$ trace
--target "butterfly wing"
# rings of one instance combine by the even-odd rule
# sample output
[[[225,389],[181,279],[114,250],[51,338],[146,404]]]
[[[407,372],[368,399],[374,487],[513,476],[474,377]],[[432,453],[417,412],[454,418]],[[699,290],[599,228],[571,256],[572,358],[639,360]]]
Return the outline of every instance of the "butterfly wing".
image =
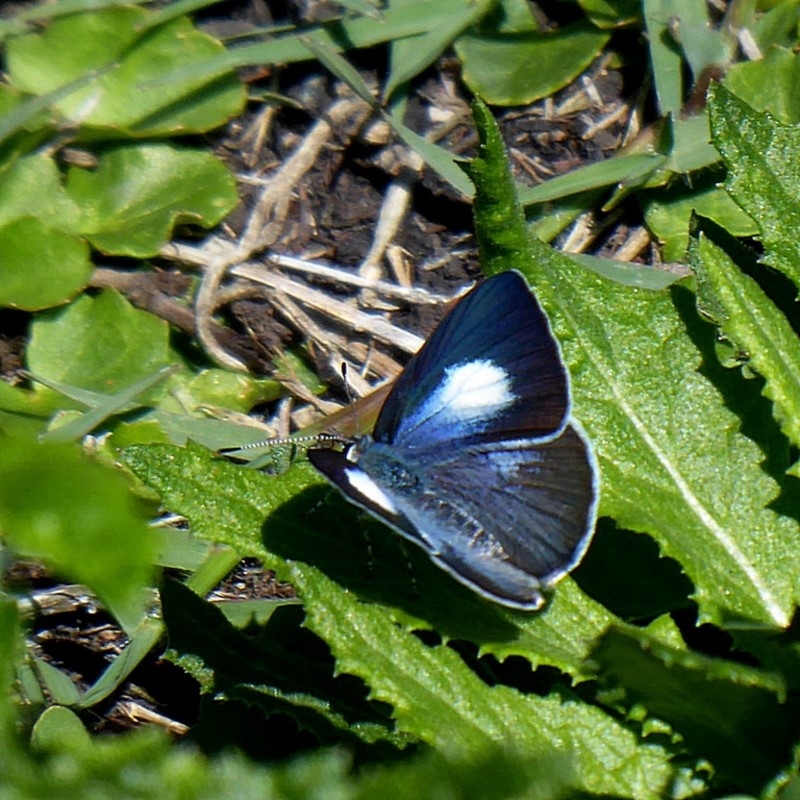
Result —
[[[553,436],[566,425],[570,407],[568,376],[547,319],[520,273],[510,270],[482,282],[459,301],[406,366],[382,408],[373,433],[375,441],[408,448],[437,447],[450,441],[462,446],[499,439]]]
[[[546,317],[520,274],[512,271],[485,280],[456,305],[406,367],[384,403],[373,434],[341,451],[310,450],[309,460],[350,499],[423,548],[438,565],[482,595],[507,606],[536,610],[544,601],[541,592],[573,567],[584,552],[594,525],[597,501],[596,467],[591,449],[577,423],[570,421],[570,399],[567,372]]]
[[[354,503],[372,513],[402,535],[422,547],[435,562],[461,582],[486,597],[507,606],[531,610],[544,604],[541,589],[550,587],[580,560],[594,528],[597,500],[596,471],[592,452],[578,424],[573,421],[560,435],[547,440],[528,439],[478,445],[444,453],[433,463],[429,457],[419,461],[407,452],[378,443],[369,445],[353,462],[345,453],[321,450],[309,452],[312,462]]]

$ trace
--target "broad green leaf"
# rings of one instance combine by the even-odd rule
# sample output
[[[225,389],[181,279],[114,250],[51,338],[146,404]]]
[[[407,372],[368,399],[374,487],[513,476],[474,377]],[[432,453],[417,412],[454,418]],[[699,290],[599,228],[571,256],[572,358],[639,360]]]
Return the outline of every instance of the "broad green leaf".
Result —
[[[694,315],[692,298],[686,290],[675,289],[675,306],[669,296],[627,289],[579,272],[556,255],[540,252],[533,267],[524,271],[532,278],[564,348],[572,372],[576,413],[593,437],[602,472],[602,511],[625,527],[650,533],[658,542],[664,554],[678,560],[694,584],[702,620],[731,625],[752,623],[786,627],[797,599],[798,565],[792,554],[800,545],[797,522],[770,509],[780,487],[760,467],[763,455],[757,445],[740,432],[740,419],[730,410],[716,382],[700,372],[703,362],[713,357],[714,331]]]
[[[725,77],[725,88],[758,111],[771,113],[781,124],[789,125],[800,122],[800,94],[797,89],[800,84],[800,56],[788,49],[780,47],[772,47],[764,54],[764,58],[758,60],[741,62],[732,66]]]
[[[168,239],[176,223],[190,223],[206,227],[214,226],[230,212],[238,200],[233,177],[220,162],[209,153],[158,144],[133,146],[120,146],[106,152],[95,171],[71,168],[68,176],[67,191],[82,211],[81,231],[96,248],[108,253],[142,257],[153,256]]]
[[[505,106],[527,104],[552,94],[565,86],[584,70],[600,53],[608,40],[609,34],[585,23],[580,22],[546,34],[537,32],[464,34],[455,43],[456,50],[463,63],[463,78],[472,91],[490,104]]]
[[[83,296],[64,309],[40,315],[32,324],[30,344],[28,348],[28,364],[33,373],[67,384],[97,390],[106,394],[118,391],[136,381],[144,378],[174,360],[170,353],[167,324],[148,313],[135,309],[118,293],[108,290],[95,297]]]
[[[465,665],[460,656],[446,645],[429,646],[395,626],[379,606],[362,604],[351,594],[333,591],[327,579],[300,573],[292,576],[306,603],[307,625],[330,644],[339,669],[361,675],[370,685],[372,696],[392,704],[399,728],[430,743],[446,753],[483,752],[499,743],[526,753],[545,756],[560,752],[573,753],[572,766],[577,786],[591,793],[640,798],[660,796],[671,773],[667,755],[659,746],[639,743],[632,732],[601,710],[571,697],[526,695],[503,685],[489,687]],[[341,619],[348,619],[347,627],[340,624]]]
[[[25,217],[39,217],[47,227],[71,233],[79,233],[80,217],[80,208],[64,189],[59,171],[52,158],[38,154],[22,157],[6,167],[1,174],[0,187],[0,223],[4,224]]]
[[[368,699],[364,687],[355,682],[336,680],[333,660],[319,640],[301,627],[302,613],[294,613],[287,617],[283,611],[300,612],[275,603],[276,612],[259,633],[239,631],[229,623],[217,605],[208,603],[180,584],[168,581],[163,588],[164,616],[169,633],[171,646],[200,658],[205,667],[212,670],[215,690],[224,691],[226,699],[241,698],[262,708],[266,716],[276,712],[289,714],[305,729],[314,733],[323,742],[338,742],[357,746],[360,742],[385,741],[401,747],[410,741],[397,734],[386,709]]]
[[[307,491],[288,504],[293,482],[300,480],[309,485],[308,468],[277,479],[222,463],[210,464],[191,450],[156,447],[129,450],[124,458],[139,476],[163,493],[165,504],[188,514],[196,533],[225,541],[244,553],[257,554],[296,586],[304,600],[307,616],[306,626],[324,638],[337,658],[337,669],[362,676],[375,697],[393,705],[399,730],[451,752],[464,748],[482,751],[496,743],[506,743],[530,753],[552,753],[552,740],[570,740],[566,750],[577,754],[575,769],[587,790],[620,796],[655,797],[670,771],[664,753],[657,746],[640,745],[632,734],[599,710],[575,699],[571,702],[557,698],[526,696],[506,687],[487,687],[449,647],[428,647],[397,621],[397,609],[383,604],[390,598],[423,619],[438,607],[437,629],[445,635],[458,630],[460,639],[472,628],[472,640],[487,644],[489,637],[506,643],[514,634],[514,620],[521,619],[520,625],[548,625],[547,613],[537,616],[512,613],[488,604],[461,587],[423,558],[412,557],[417,598],[394,536],[377,528],[370,541],[380,580],[368,578],[363,544],[354,530],[355,513],[345,506],[309,525],[306,513],[320,493]],[[572,626],[586,624],[580,614],[573,615]],[[562,644],[568,641],[569,631],[560,630]],[[546,663],[548,652],[539,655]]]
[[[0,226],[0,304],[29,311],[40,310],[65,303],[86,286],[94,268],[89,259],[88,245],[77,237],[49,227],[38,218],[24,217]]]
[[[723,87],[713,85],[709,95],[709,109],[714,143],[722,155],[728,168],[727,189],[738,205],[754,219],[760,230],[760,238],[765,248],[764,261],[785,273],[796,285],[800,287],[800,247],[797,232],[800,228],[800,162],[792,155],[800,151],[800,126],[782,126],[768,114],[757,112]]]
[[[480,192],[476,225],[483,266],[490,274],[513,265],[528,277],[549,314],[572,374],[575,414],[586,426],[595,446],[602,473],[601,512],[615,519],[621,526],[653,535],[664,553],[678,561],[694,584],[701,620],[734,625],[788,626],[798,594],[800,567],[792,555],[800,546],[800,531],[796,521],[770,508],[781,487],[760,468],[763,456],[756,443],[742,434],[740,418],[731,410],[725,393],[741,391],[738,377],[708,370],[714,343],[714,330],[696,315],[692,294],[678,286],[669,295],[623,287],[576,268],[570,260],[535,240],[527,241],[522,210],[517,202],[496,125],[486,111],[477,106],[482,148],[470,171]]]
[[[51,394],[46,396],[42,393],[26,390],[20,387],[13,387],[4,381],[0,381],[0,436],[25,436],[33,440],[44,430],[46,421],[61,408],[58,396]]]
[[[706,238],[701,236],[694,249],[693,263],[698,274],[698,300],[702,309],[710,303],[714,320],[724,335],[739,349],[746,353],[748,361],[765,379],[763,393],[773,402],[775,414],[784,433],[796,446],[800,446],[800,341],[789,322],[753,279],[736,266],[726,254]]]
[[[153,538],[139,511],[135,506],[126,481],[119,473],[92,462],[71,446],[36,444],[16,438],[6,442],[0,453],[0,529],[7,544],[18,554],[41,559],[55,571],[85,585],[101,599],[126,629],[133,629],[144,611],[145,589],[152,579]]]
[[[73,752],[79,748],[91,746],[89,734],[77,715],[69,709],[55,705],[45,710],[34,726],[31,737],[32,748],[39,753],[54,752]]]
[[[780,676],[732,662],[715,659],[663,645],[642,632],[612,630],[606,634],[593,655],[606,681],[624,688],[628,700],[643,704],[650,714],[669,723],[694,755],[710,759],[716,773],[731,780],[744,790],[758,794],[761,787],[791,760],[796,701],[785,704],[785,689]]]
[[[14,38],[8,44],[8,72],[13,85],[35,95],[50,93],[92,71],[100,70],[97,80],[57,101],[57,109],[68,119],[102,135],[112,131],[137,136],[161,136],[172,133],[202,132],[216,127],[241,110],[244,102],[244,89],[234,76],[223,77],[209,84],[207,79],[187,73],[184,79],[152,86],[148,82],[170,70],[170,66],[186,68],[223,52],[222,45],[194,28],[186,18],[173,20],[155,29],[148,27],[149,12],[133,7],[118,7],[58,18],[41,31]]]

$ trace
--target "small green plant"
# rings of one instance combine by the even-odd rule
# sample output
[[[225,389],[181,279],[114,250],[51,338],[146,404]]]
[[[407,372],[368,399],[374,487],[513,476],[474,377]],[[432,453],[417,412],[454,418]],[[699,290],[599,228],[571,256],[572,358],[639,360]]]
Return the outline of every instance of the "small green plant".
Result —
[[[794,619],[800,595],[798,504],[798,228],[800,130],[793,104],[797,3],[776,3],[765,14],[739,3],[715,21],[701,5],[583,3],[584,19],[552,39],[532,25],[527,5],[448,2],[344,5],[337,19],[303,30],[269,31],[269,41],[226,48],[183,17],[183,3],[156,11],[124,5],[64,14],[64,5],[46,7],[47,26],[33,27],[41,8],[4,22],[6,74],[0,97],[0,303],[30,315],[25,355],[31,388],[0,383],[0,529],[5,557],[31,556],[87,590],[125,629],[130,644],[95,681],[80,687],[25,643],[27,600],[4,588],[0,603],[0,777],[8,797],[310,797],[321,788],[347,796],[582,797],[792,797],[796,792],[800,672]],[[286,393],[285,384],[219,369],[171,335],[167,323],[102,285],[101,258],[125,259],[132,272],[145,269],[179,227],[185,237],[219,223],[236,203],[235,181],[219,161],[187,137],[214,129],[241,110],[246,95],[230,67],[316,58],[374,106],[380,105],[342,56],[344,50],[388,41],[391,60],[380,94],[395,130],[455,177],[455,161],[403,126],[400,101],[409,81],[453,43],[469,85],[497,103],[521,102],[550,92],[579,73],[619,26],[646,25],[660,120],[646,148],[524,192],[513,185],[499,131],[485,104],[473,106],[481,148],[456,183],[474,193],[476,230],[485,274],[515,268],[526,276],[550,316],[572,374],[575,410],[595,444],[602,475],[601,521],[587,558],[538,615],[509,611],[478,598],[337,497],[302,458],[278,476],[226,462],[213,451],[262,437],[209,411],[247,412]],[[531,236],[532,203],[612,204],[633,193],[673,259],[686,259],[694,273],[680,282],[644,267],[629,267],[626,280],[610,280]],[[104,740],[89,736],[80,717],[108,698],[156,645],[198,682],[205,696],[190,749],[148,730]],[[296,588],[298,598],[237,607],[206,602],[205,595],[243,556],[254,556]],[[531,88],[520,70],[494,75],[488,48],[500,47],[511,63],[537,57],[570,66]],[[703,109],[686,116],[685,67],[696,84],[711,65],[723,67]],[[77,142],[98,158],[93,170],[60,164],[42,143]],[[289,353],[282,367],[312,395],[325,388]],[[183,515],[189,531],[149,526],[159,507]],[[753,38],[764,58],[741,61],[743,31]],[[90,453],[76,444],[91,432],[107,434]]]

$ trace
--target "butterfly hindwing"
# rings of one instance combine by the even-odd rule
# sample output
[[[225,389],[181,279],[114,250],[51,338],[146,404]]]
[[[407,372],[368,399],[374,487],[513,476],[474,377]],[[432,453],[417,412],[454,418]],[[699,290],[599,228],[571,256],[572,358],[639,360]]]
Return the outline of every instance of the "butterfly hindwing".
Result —
[[[503,444],[483,445],[452,452],[437,463],[420,463],[407,454],[385,445],[372,444],[353,463],[341,452],[320,450],[309,453],[313,463],[357,504],[427,551],[428,555],[457,579],[487,597],[513,607],[536,609],[543,601],[540,589],[549,587],[577,563],[592,532],[597,496],[592,458],[587,441],[574,422],[558,436],[548,441],[520,440]]]

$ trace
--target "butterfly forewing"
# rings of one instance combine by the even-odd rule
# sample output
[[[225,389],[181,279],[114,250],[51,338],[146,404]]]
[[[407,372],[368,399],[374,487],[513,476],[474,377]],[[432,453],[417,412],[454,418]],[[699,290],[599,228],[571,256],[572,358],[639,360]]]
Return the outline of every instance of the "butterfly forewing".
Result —
[[[568,420],[570,403],[567,374],[562,362],[558,346],[544,314],[519,273],[505,272],[478,285],[455,306],[405,368],[380,412],[373,436],[375,440],[400,446],[434,448],[454,440],[460,447],[468,443],[510,438],[550,436],[562,429]]]

